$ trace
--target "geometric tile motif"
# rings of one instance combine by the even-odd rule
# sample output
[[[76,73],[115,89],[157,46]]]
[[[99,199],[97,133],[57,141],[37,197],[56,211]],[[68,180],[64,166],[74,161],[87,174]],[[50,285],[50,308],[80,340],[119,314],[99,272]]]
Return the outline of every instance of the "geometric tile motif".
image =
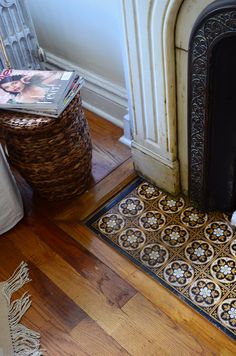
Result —
[[[215,260],[211,265],[211,272],[212,276],[220,282],[223,283],[232,283],[236,281],[236,260],[228,257],[220,257]]]
[[[220,305],[218,309],[218,314],[219,318],[222,322],[222,323],[231,328],[236,329],[236,299],[234,298],[231,298],[224,300]]]
[[[145,265],[152,268],[154,267],[158,267],[164,264],[168,259],[168,251],[165,247],[160,244],[153,243],[155,244],[149,244],[147,245],[141,250],[140,255],[140,259],[143,263]]]
[[[189,234],[187,230],[183,227],[180,225],[170,225],[163,229],[163,230],[161,233],[161,238],[164,243],[172,247],[178,247],[184,244],[189,238]]]
[[[164,215],[157,211],[146,211],[139,219],[139,223],[142,228],[147,231],[156,231],[163,227],[165,223],[166,219]]]
[[[208,216],[208,215],[198,211],[193,207],[188,207],[181,213],[181,217],[180,218],[182,223],[186,226],[190,228],[198,228],[202,226],[206,223]]]
[[[207,307],[215,305],[220,299],[221,297],[221,290],[219,286],[213,281],[209,279],[198,279],[198,280],[194,282],[191,286],[189,291],[190,295],[190,297],[194,302],[203,307]]]
[[[190,283],[192,280],[194,276],[194,271],[190,264],[186,263],[185,261],[177,260],[176,260],[167,265],[164,271],[164,277],[167,282],[174,286],[181,287],[186,285]]]
[[[123,218],[118,214],[107,214],[101,218],[98,223],[98,224],[100,231],[101,231],[106,234],[112,234],[116,233],[121,230],[124,226],[125,222]]]
[[[233,231],[229,224],[221,221],[214,221],[207,225],[205,229],[205,234],[206,238],[217,244],[220,244],[228,242],[232,237],[233,233]]]
[[[177,199],[168,197],[168,195],[164,195],[160,200],[158,205],[160,210],[161,210],[164,212],[172,214],[177,213],[184,207],[185,203],[183,198],[181,197]]]
[[[119,235],[118,242],[119,240],[119,245],[126,250],[136,250],[143,246],[146,241],[146,237],[144,233],[144,232],[139,229],[135,228],[129,228],[125,230]]]
[[[173,197],[163,192],[157,187],[145,181],[139,180],[123,191],[91,218],[86,222],[87,226],[140,266],[154,278],[190,305],[232,337],[236,339],[236,236],[233,228],[230,224],[230,214],[225,214],[218,212],[203,213],[188,204],[184,197]]]
[[[137,190],[138,195],[143,199],[151,200],[156,199],[160,196],[162,192],[156,187],[146,182],[140,185]]]
[[[127,199],[122,200],[120,204],[119,205],[119,210],[120,214],[127,216],[135,216],[140,214],[144,209],[144,204],[141,199],[136,198],[132,197]]]
[[[202,240],[194,240],[186,246],[185,251],[185,255],[187,259],[195,264],[204,264],[212,260],[212,259],[214,255],[214,249],[209,243]]]

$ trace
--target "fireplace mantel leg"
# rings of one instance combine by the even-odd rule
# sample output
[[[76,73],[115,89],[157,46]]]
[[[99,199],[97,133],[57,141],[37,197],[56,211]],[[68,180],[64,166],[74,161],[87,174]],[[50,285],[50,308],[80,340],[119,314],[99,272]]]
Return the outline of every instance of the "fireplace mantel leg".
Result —
[[[127,87],[129,99],[129,114],[132,119],[132,134],[133,138],[132,145],[132,151],[135,169],[140,174],[171,194],[177,194],[180,189],[179,168],[177,144],[176,109],[175,66],[174,37],[176,20],[179,8],[183,0],[145,1],[141,0],[129,1],[121,0],[123,18],[124,40],[125,46],[124,55]]]

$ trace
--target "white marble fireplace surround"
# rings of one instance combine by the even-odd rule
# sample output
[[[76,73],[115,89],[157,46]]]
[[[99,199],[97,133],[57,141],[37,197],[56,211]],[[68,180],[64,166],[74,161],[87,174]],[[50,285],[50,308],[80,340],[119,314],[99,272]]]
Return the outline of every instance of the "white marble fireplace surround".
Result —
[[[129,110],[133,126],[133,137],[132,150],[135,168],[139,173],[170,193],[176,194],[181,191],[186,195],[188,191],[188,160],[187,153],[188,149],[187,138],[187,81],[188,59],[188,45],[191,31],[198,16],[206,6],[213,2],[212,0],[122,0],[123,22],[125,31],[126,53],[127,64],[126,73],[129,96]]]

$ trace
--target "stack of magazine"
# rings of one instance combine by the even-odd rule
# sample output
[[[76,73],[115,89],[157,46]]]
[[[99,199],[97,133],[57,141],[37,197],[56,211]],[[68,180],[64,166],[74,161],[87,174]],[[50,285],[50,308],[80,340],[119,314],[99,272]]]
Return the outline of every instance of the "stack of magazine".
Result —
[[[0,109],[23,112],[52,117],[58,117],[68,105],[82,87],[84,80],[75,72],[71,71],[58,71],[26,70],[4,69],[0,75]]]

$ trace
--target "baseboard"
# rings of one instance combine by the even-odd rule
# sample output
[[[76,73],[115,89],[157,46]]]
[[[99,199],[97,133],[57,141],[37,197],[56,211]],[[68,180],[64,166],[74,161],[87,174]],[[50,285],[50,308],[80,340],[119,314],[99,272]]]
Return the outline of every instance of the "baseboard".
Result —
[[[127,146],[131,148],[131,144],[132,144],[131,140],[125,137],[125,135],[124,135],[119,138],[119,142],[120,142]]]
[[[125,89],[107,80],[100,76],[95,74],[51,53],[46,51],[46,55],[47,61],[46,67],[53,69],[59,69],[70,70],[74,69],[83,76],[85,80],[85,84],[81,92],[82,92],[83,106],[87,109],[103,117],[109,121],[120,127],[124,127],[123,120],[124,116],[127,112],[128,103],[127,94]]]

